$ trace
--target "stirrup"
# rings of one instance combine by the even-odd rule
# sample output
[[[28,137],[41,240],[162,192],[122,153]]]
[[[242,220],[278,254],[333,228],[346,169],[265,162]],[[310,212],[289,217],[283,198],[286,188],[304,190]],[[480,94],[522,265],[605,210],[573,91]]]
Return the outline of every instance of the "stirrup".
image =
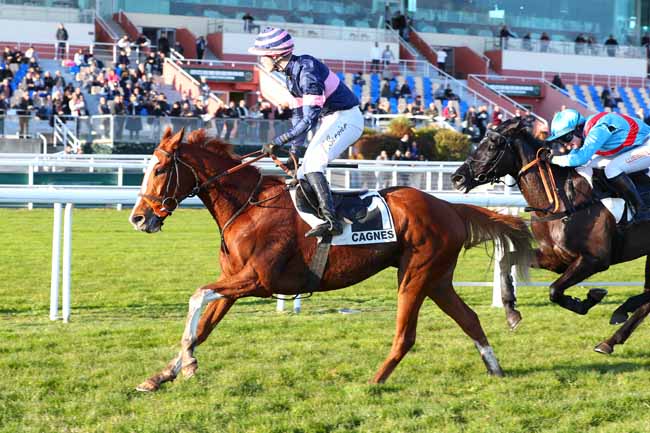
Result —
[[[325,235],[329,234],[332,236],[336,236],[342,234],[343,230],[342,224],[339,222],[334,222],[326,221],[305,233],[305,237],[322,237]]]

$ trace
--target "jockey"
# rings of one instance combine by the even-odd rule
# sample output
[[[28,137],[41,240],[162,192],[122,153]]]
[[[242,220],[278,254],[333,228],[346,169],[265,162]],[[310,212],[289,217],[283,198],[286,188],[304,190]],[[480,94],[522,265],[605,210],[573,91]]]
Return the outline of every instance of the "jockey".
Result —
[[[267,27],[255,38],[255,46],[247,50],[252,54],[260,56],[260,63],[265,70],[270,73],[277,71],[286,75],[286,85],[293,98],[292,128],[274,139],[271,143],[264,146],[264,150],[271,154],[275,148],[290,142],[293,147],[303,144],[309,131],[314,129],[314,134],[306,150],[303,163],[298,171],[298,179],[309,183],[317,196],[321,214],[327,222],[312,229],[304,236],[323,236],[329,232],[333,235],[341,234],[343,229],[341,222],[337,218],[330,189],[324,173],[329,162],[337,157],[360,137],[363,131],[364,123],[357,98],[345,84],[321,62],[309,55],[292,55],[294,44],[292,38],[285,29]],[[320,127],[316,127],[320,118]]]
[[[650,220],[650,205],[643,200],[635,185],[627,174],[647,169],[650,165],[650,127],[641,120],[613,112],[604,112],[593,115],[586,119],[575,109],[567,109],[555,114],[551,126],[551,135],[546,141],[559,140],[574,147],[567,155],[552,156],[551,163],[561,166],[574,167],[585,165],[604,168],[605,175],[618,194],[635,208],[634,223]]]

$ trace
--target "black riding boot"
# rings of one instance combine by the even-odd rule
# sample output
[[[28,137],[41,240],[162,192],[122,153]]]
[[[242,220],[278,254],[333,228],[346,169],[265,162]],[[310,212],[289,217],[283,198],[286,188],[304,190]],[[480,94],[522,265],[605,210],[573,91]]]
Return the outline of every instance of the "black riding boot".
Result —
[[[632,223],[635,224],[650,220],[650,207],[642,198],[633,182],[626,173],[622,173],[617,176],[609,180],[610,184],[616,189],[617,193],[633,206],[634,210],[634,214]]]
[[[306,173],[305,177],[314,190],[319,203],[320,212],[322,216],[327,222],[320,225],[307,232],[304,236],[309,237],[321,237],[329,233],[333,236],[342,234],[343,226],[337,218],[333,203],[332,195],[326,178],[323,173],[318,172]]]

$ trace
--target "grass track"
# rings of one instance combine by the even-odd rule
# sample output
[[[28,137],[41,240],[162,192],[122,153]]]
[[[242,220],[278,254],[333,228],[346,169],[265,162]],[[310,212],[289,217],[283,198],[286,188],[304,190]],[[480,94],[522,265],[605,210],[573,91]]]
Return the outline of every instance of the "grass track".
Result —
[[[389,351],[394,327],[396,280],[392,269],[347,290],[317,295],[305,302],[303,315],[275,314],[273,301],[253,299],[240,301],[204,345],[196,351],[200,369],[192,380],[178,380],[149,396],[132,391],[135,385],[165,364],[177,350],[189,297],[194,289],[217,278],[218,231],[206,211],[182,210],[169,220],[162,234],[146,235],[134,232],[126,222],[128,213],[111,210],[74,210],[72,317],[70,325],[48,321],[52,210],[4,210],[0,210],[0,276],[0,432],[551,432],[650,432],[650,342],[650,327],[642,325],[626,346],[619,346],[611,358],[594,353],[591,348],[615,329],[606,324],[612,309],[639,288],[612,288],[607,299],[584,318],[549,305],[545,288],[523,288],[518,292],[524,321],[515,333],[507,331],[502,311],[489,307],[491,295],[488,288],[458,288],[459,293],[477,312],[508,377],[502,380],[488,377],[470,339],[430,301],[421,312],[416,345],[384,386],[366,384]],[[462,257],[455,277],[459,281],[492,279],[485,251],[478,247]],[[643,275],[643,261],[637,261],[596,276],[597,280],[640,281]],[[345,316],[336,312],[339,307],[362,309],[362,314]],[[551,275],[534,271],[534,280],[549,280]],[[570,293],[584,297],[584,287]]]

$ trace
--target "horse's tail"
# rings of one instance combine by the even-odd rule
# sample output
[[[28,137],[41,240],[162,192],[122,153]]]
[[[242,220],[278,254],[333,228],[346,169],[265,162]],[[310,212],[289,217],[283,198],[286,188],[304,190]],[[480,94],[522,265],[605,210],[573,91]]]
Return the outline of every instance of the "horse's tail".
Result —
[[[468,249],[490,240],[498,240],[499,248],[505,248],[504,252],[508,252],[508,246],[512,245],[514,250],[509,253],[509,262],[516,267],[517,276],[523,281],[527,281],[528,273],[533,254],[531,245],[533,238],[524,221],[519,217],[501,214],[478,206],[463,204],[453,204],[456,211],[462,218],[466,228],[467,236],[463,246]]]

